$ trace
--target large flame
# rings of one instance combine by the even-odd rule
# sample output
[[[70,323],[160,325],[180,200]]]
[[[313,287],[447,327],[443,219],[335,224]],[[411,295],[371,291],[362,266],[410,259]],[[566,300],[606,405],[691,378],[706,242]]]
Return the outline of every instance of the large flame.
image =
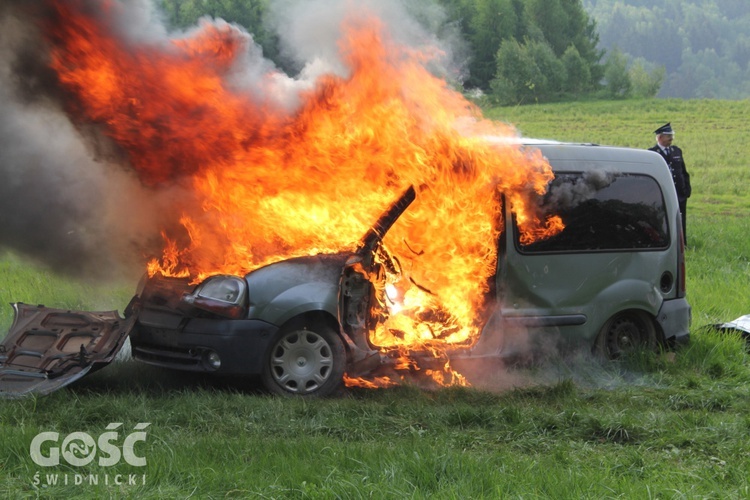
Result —
[[[482,310],[495,268],[501,217],[501,194],[511,204],[526,238],[536,238],[555,230],[556,221],[539,221],[533,210],[536,196],[543,193],[553,174],[540,154],[523,150],[511,141],[488,143],[486,136],[516,136],[513,127],[483,119],[478,109],[424,68],[430,54],[395,44],[377,17],[365,15],[350,16],[345,23],[339,51],[348,68],[348,76],[326,74],[298,96],[300,105],[291,113],[272,98],[280,75],[270,70],[252,93],[236,81],[251,38],[225,22],[203,23],[193,36],[140,44],[121,34],[115,23],[121,5],[114,1],[100,2],[96,8],[81,0],[49,0],[54,14],[45,18],[44,32],[50,43],[50,63],[71,99],[68,112],[78,121],[94,122],[122,148],[141,180],[155,190],[173,182],[188,184],[191,195],[183,201],[180,233],[165,227],[163,255],[148,262],[149,272],[192,277],[196,281],[215,273],[244,274],[271,261],[296,256],[351,248],[385,207],[409,184],[418,187],[417,200],[386,236],[385,244],[401,263],[402,276],[388,285],[392,317],[371,336],[376,345],[408,351],[433,349],[439,357],[445,345],[472,342],[481,327]]]

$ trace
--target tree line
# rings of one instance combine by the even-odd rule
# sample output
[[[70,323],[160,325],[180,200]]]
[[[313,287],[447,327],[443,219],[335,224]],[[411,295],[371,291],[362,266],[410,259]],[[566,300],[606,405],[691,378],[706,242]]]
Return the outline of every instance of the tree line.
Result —
[[[652,70],[659,68],[664,72],[664,81],[657,95],[663,97],[741,99],[750,97],[750,0],[584,0],[584,7],[596,21],[602,47],[632,66],[637,65]]]
[[[728,19],[748,19],[749,2],[745,0],[694,0],[695,6],[688,0],[571,0],[409,0],[410,11],[440,7],[445,12],[440,25],[431,30],[456,29],[468,46],[467,71],[461,81],[451,82],[458,87],[493,104],[504,105],[595,97],[615,98],[652,97],[658,94],[692,97],[697,87],[708,97],[730,97],[733,93],[723,90],[717,79],[727,79],[726,84],[749,87],[750,34],[749,25],[741,35],[738,30],[746,25],[744,21],[733,24]],[[188,28],[204,16],[219,18],[244,26],[263,49],[264,55],[284,71],[294,74],[294,62],[285,59],[278,36],[265,21],[272,0],[159,0],[169,25],[174,28]],[[732,41],[721,42],[723,29],[734,32]],[[730,70],[719,70],[725,59],[733,62]],[[667,14],[665,22],[652,12]],[[698,4],[709,4],[712,8],[700,10]],[[679,18],[670,10],[679,6]],[[690,42],[689,51],[684,48],[686,40]]]

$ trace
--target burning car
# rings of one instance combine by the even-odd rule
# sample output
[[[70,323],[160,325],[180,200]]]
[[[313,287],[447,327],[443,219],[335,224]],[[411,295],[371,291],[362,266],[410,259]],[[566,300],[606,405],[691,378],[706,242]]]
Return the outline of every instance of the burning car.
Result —
[[[324,395],[385,359],[444,385],[457,379],[447,363],[466,351],[469,359],[527,348],[526,338],[568,339],[614,358],[634,347],[676,343],[688,337],[689,316],[677,202],[666,164],[653,152],[557,144],[520,148],[514,126],[483,119],[480,110],[429,70],[436,51],[404,46],[373,18],[346,15],[330,33],[340,33],[338,58],[317,63],[310,79],[287,78],[261,58],[251,35],[225,22],[206,22],[188,34],[151,36],[150,24],[133,29],[127,2],[71,2],[48,0],[29,20],[44,50],[35,64],[16,64],[30,73],[18,81],[19,96],[48,87],[55,106],[68,119],[76,142],[90,133],[93,164],[113,153],[98,176],[108,181],[98,192],[121,194],[104,208],[92,202],[90,212],[101,212],[106,247],[95,254],[115,253],[116,241],[132,241],[152,255],[147,275],[123,318],[116,312],[91,313],[18,305],[16,320],[0,351],[0,389],[6,393],[49,392],[108,362],[129,335],[136,359],[161,366],[218,374],[260,374],[270,389],[281,394]],[[359,214],[374,218],[393,197],[392,186],[419,185],[420,198],[403,222],[390,229],[387,244],[397,259],[391,258],[380,241],[415,194],[409,189],[368,233]],[[54,161],[46,193],[58,193],[60,163]],[[128,190],[110,178],[110,167],[124,170]],[[589,194],[567,207],[558,204],[583,189]],[[161,258],[154,256],[158,230],[163,240]],[[512,139],[490,145],[484,134]],[[415,360],[418,352],[433,364],[428,368]],[[11,45],[28,46],[26,38],[10,38]],[[601,169],[616,170],[617,176],[597,175]],[[538,204],[551,185],[549,203]],[[18,62],[33,55],[22,50]]]
[[[6,396],[50,392],[81,378],[93,368],[102,367],[113,359],[129,334],[133,358],[146,363],[170,368],[224,375],[261,375],[264,384],[271,392],[284,395],[323,396],[333,392],[341,385],[345,371],[351,375],[366,373],[380,364],[380,355],[369,342],[368,334],[387,314],[385,307],[385,271],[396,272],[397,264],[382,244],[382,238],[417,195],[411,186],[390,207],[365,234],[354,251],[301,257],[280,261],[255,270],[244,276],[220,275],[211,276],[196,286],[190,285],[188,278],[175,278],[156,275],[144,279],[125,311],[125,320],[115,312],[82,312],[15,304],[16,318],[0,349],[0,390]]]
[[[221,375],[259,375],[269,391],[280,395],[321,396],[331,394],[343,383],[369,386],[360,376],[371,375],[379,367],[421,372],[436,381],[463,380],[449,363],[471,366],[479,358],[513,356],[537,351],[539,343],[583,347],[612,360],[637,349],[676,345],[689,341],[690,307],[686,299],[683,237],[676,197],[666,165],[658,155],[645,151],[587,145],[535,143],[549,161],[557,176],[539,203],[562,218],[563,228],[548,237],[526,240],[510,203],[503,201],[493,291],[485,296],[490,314],[476,319],[480,334],[466,338],[433,292],[402,273],[400,259],[392,256],[383,244],[383,237],[416,198],[415,188],[408,188],[378,219],[353,250],[289,258],[257,268],[243,275],[215,274],[194,286],[189,279],[154,274],[143,280],[121,319],[117,312],[99,313],[75,312],[16,304],[16,321],[0,349],[0,390],[7,394],[52,391],[111,361],[129,334],[134,359],[157,366]],[[420,295],[415,306],[404,293],[389,293],[394,284]],[[413,325],[422,336],[406,337]]]
[[[126,316],[134,315],[138,318],[130,335],[133,355],[139,361],[166,367],[223,374],[261,375],[265,386],[277,394],[318,395],[331,394],[340,384],[345,371],[351,374],[366,372],[380,364],[379,352],[370,345],[367,334],[386,313],[384,306],[385,267],[395,268],[395,264],[382,244],[382,237],[415,198],[415,189],[409,188],[380,218],[362,239],[354,252],[300,257],[281,261],[258,269],[242,277],[222,275],[210,277],[193,289],[184,279],[155,276],[145,281],[126,311]]]

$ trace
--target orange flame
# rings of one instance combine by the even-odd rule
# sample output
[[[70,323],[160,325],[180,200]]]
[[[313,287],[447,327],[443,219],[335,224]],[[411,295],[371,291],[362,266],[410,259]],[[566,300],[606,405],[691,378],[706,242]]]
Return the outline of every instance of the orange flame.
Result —
[[[83,9],[81,0],[49,0],[55,14],[45,19],[44,31],[50,43],[50,63],[72,100],[68,110],[77,120],[95,122],[123,149],[141,180],[155,190],[168,183],[186,184],[192,194],[180,202],[182,234],[166,227],[164,254],[148,262],[148,272],[190,276],[195,282],[215,273],[244,274],[267,263],[289,257],[351,248],[384,208],[408,185],[418,186],[417,200],[386,236],[385,243],[401,262],[402,274],[389,282],[399,295],[390,298],[391,319],[372,333],[373,343],[387,349],[395,347],[433,351],[439,356],[446,346],[474,341],[482,323],[482,310],[495,268],[501,222],[500,193],[510,201],[526,239],[535,239],[559,230],[559,219],[542,223],[534,215],[534,199],[544,192],[553,174],[541,155],[511,144],[488,144],[485,135],[515,136],[513,127],[483,119],[478,109],[423,67],[430,54],[394,44],[381,22],[372,16],[348,17],[339,49],[349,71],[348,76],[324,75],[308,90],[298,93],[300,107],[291,113],[271,98],[280,75],[269,71],[260,83],[266,94],[244,90],[232,80],[250,43],[249,36],[229,24],[204,22],[193,36],[161,42],[138,43],[121,36],[115,22],[122,5],[113,0]],[[444,370],[431,370],[432,378],[443,383],[462,383],[446,363]]]
[[[344,382],[347,387],[360,387],[370,389],[391,387],[398,384],[389,377],[374,377],[370,380],[361,377],[355,378],[344,375]]]

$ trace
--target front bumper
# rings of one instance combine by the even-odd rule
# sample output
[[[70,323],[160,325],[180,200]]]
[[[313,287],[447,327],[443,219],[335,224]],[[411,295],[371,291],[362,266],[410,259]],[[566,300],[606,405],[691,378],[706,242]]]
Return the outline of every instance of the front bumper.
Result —
[[[131,333],[130,338],[133,357],[139,361],[153,365],[174,369],[199,372],[209,372],[219,374],[256,375],[261,373],[266,352],[273,337],[278,330],[276,326],[257,320],[236,320],[192,319],[182,329],[168,329],[139,322]],[[216,354],[221,363],[218,369],[212,361]]]

